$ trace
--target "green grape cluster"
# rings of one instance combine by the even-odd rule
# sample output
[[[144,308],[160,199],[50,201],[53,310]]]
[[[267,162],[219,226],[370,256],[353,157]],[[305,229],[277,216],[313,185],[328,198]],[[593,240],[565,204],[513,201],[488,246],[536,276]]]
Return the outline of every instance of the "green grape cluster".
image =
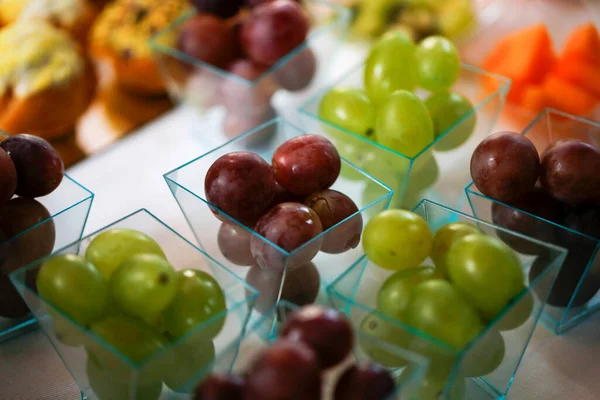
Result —
[[[362,331],[389,343],[411,349],[438,360],[433,364],[444,365],[445,377],[441,382],[441,390],[450,373],[452,362],[441,362],[443,352],[431,346],[424,346],[423,341],[440,341],[459,351],[477,338],[475,343],[462,360],[461,377],[484,376],[496,370],[504,360],[505,346],[501,331],[512,330],[524,324],[532,314],[533,300],[525,290],[525,279],[520,260],[513,250],[496,237],[484,234],[477,226],[462,221],[444,225],[433,232],[425,220],[417,214],[404,210],[387,210],[373,217],[367,225],[363,235],[363,248],[368,258],[379,267],[394,271],[383,283],[377,294],[376,312],[365,317],[361,326]],[[374,360],[390,367],[402,367],[404,362],[391,354],[370,348],[367,343],[361,343],[364,352]],[[421,338],[417,339],[407,326],[420,331]],[[482,335],[485,326],[493,321],[494,325]]]
[[[226,301],[224,293],[216,280],[207,273],[196,269],[175,270],[156,241],[144,233],[129,229],[113,229],[97,235],[88,246],[84,256],[69,254],[56,255],[43,262],[37,275],[36,284],[40,296],[62,313],[51,310],[56,338],[65,346],[84,346],[88,355],[88,376],[91,387],[100,400],[130,399],[130,381],[135,379],[139,396],[149,400],[158,399],[162,381],[173,390],[178,390],[195,374],[212,363],[215,353],[213,341],[225,324]],[[167,349],[176,340],[178,345]]]
[[[461,67],[458,50],[449,40],[440,36],[431,36],[417,44],[408,36],[399,32],[389,32],[379,39],[372,47],[364,65],[363,88],[336,87],[325,93],[319,105],[318,113],[325,131],[335,142],[342,156],[400,192],[410,170],[414,173],[433,159],[431,144],[436,141],[434,149],[438,151],[449,151],[458,148],[468,140],[475,130],[476,119],[471,102],[461,94],[452,92],[452,87],[458,79]],[[418,196],[425,188],[408,187],[404,196]],[[417,88],[429,93],[424,100],[417,96]],[[380,147],[363,145],[365,139],[378,143]],[[411,175],[410,181],[422,182]]]

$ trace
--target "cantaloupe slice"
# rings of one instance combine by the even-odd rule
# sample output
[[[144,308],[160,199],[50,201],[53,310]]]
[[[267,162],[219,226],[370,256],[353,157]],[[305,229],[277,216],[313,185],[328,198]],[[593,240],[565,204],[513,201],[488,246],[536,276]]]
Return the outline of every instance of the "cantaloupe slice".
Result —
[[[597,103],[596,97],[584,89],[554,74],[549,74],[543,82],[543,89],[548,100],[550,106],[571,114],[581,116],[585,116],[593,110]]]
[[[580,26],[573,31],[566,40],[561,53],[561,58],[574,58],[579,59],[596,66],[600,68],[600,34],[595,24],[590,22]]]
[[[550,105],[550,102],[548,97],[543,86],[541,85],[527,85],[523,90],[520,103],[523,107],[537,114]]]
[[[590,92],[600,99],[600,63],[598,66],[580,59],[568,57],[563,57],[556,65],[554,70],[557,75],[566,80]]]
[[[499,41],[495,47],[486,58],[483,65],[484,69],[507,77],[515,81],[529,83],[541,83],[545,75],[552,67],[556,59],[551,38],[545,24],[541,23],[518,30],[509,34]]]

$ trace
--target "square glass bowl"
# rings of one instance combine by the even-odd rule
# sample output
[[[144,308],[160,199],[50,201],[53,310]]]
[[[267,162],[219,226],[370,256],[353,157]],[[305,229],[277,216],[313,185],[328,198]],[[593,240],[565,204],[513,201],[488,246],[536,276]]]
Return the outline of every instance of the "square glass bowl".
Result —
[[[152,400],[166,399],[180,391],[189,377],[214,362],[214,355],[240,336],[245,329],[257,292],[243,281],[147,211],[142,209],[58,250],[54,254],[75,254],[84,255],[89,244],[97,235],[108,230],[121,228],[138,230],[152,237],[161,247],[171,264],[176,270],[191,269],[209,272],[219,284],[225,296],[227,310],[222,312],[199,324],[190,331],[143,360],[134,362],[113,346],[75,321],[37,293],[35,282],[36,276],[45,259],[40,260],[11,274],[11,279],[50,340],[58,354],[83,393],[88,400],[100,399],[136,398]],[[124,329],[113,331],[119,338],[135,335],[140,346],[148,346],[148,338],[139,332]],[[134,355],[145,347],[135,349],[135,345],[126,350]],[[219,333],[214,335],[221,326]]]
[[[183,103],[190,106],[196,114],[203,115],[210,109],[216,106],[223,106],[227,113],[223,124],[226,137],[232,138],[273,118],[275,114],[271,99],[279,89],[285,89],[301,96],[311,92],[312,88],[320,86],[327,74],[328,61],[336,49],[349,24],[350,14],[349,10],[336,3],[324,0],[303,0],[302,4],[311,19],[311,29],[305,41],[281,59],[256,79],[250,80],[192,57],[176,48],[173,44],[182,27],[195,13],[189,13],[153,37],[150,42],[163,75],[169,94],[176,103]]]
[[[328,254],[321,251],[309,262],[320,242],[333,241],[362,219],[362,230],[371,216],[387,208],[393,193],[389,188],[357,168],[346,160],[342,160],[341,174],[331,188],[343,193],[354,201],[358,209],[356,213],[317,236],[292,252],[287,252],[223,212],[219,213],[226,222],[217,219],[211,209],[219,209],[206,200],[204,181],[208,170],[218,158],[231,152],[242,151],[252,151],[270,163],[274,152],[282,143],[305,132],[292,124],[282,119],[275,119],[199,157],[164,175],[165,180],[185,216],[201,247],[233,272],[246,278],[247,282],[258,289],[260,293],[256,306],[257,310],[264,312],[271,308],[280,298],[301,305],[313,302],[319,294],[326,293],[318,289],[338,276],[362,253],[360,242],[354,249],[338,254]],[[250,241],[254,241],[265,250],[263,254],[270,254],[275,264],[266,269],[258,266],[250,252]],[[232,236],[238,240],[226,240]]]
[[[354,346],[352,354],[339,365],[332,368],[323,375],[323,399],[331,399],[330,394],[341,374],[353,363],[360,363],[369,359],[363,351],[361,346],[366,346],[374,351],[378,350],[383,351],[403,362],[406,367],[401,371],[396,370],[391,372],[396,381],[396,392],[388,400],[419,400],[412,394],[425,374],[429,364],[427,359],[417,354],[385,342],[367,334],[355,330]],[[282,301],[254,323],[237,341],[233,343],[217,357],[216,367],[211,370],[216,373],[232,373],[241,375],[251,367],[253,362],[260,353],[278,339],[280,330],[292,314],[300,308],[290,302]],[[190,390],[203,380],[212,371],[202,371],[190,381]],[[364,311],[355,310],[359,313]]]
[[[518,253],[526,278],[533,263],[540,262],[542,267],[539,276],[525,282],[525,288],[494,320],[489,322],[476,338],[459,350],[419,330],[404,324],[377,311],[377,298],[380,287],[393,272],[382,269],[363,256],[356,262],[327,289],[337,309],[360,306],[370,311],[370,316],[382,327],[378,331],[390,341],[397,340],[408,349],[426,356],[431,360],[423,390],[433,390],[432,385],[444,395],[440,399],[466,398],[487,399],[503,398],[509,389],[538,320],[548,294],[565,256],[563,249],[528,238],[429,201],[425,200],[413,211],[425,219],[433,232],[448,223],[459,222],[474,224],[487,235],[515,238],[544,248],[547,252],[544,259]],[[363,324],[371,329],[372,320],[367,323],[363,315],[352,316],[352,323],[359,328]],[[434,265],[429,258],[423,265]],[[466,397],[458,396],[466,391]]]
[[[53,251],[81,238],[94,197],[93,193],[67,175],[65,175],[59,187],[49,195],[34,200],[15,197],[7,204],[0,207],[0,258],[0,342],[21,333],[25,329],[35,327],[34,319],[9,280],[8,274],[40,258],[48,255]],[[9,136],[0,131],[0,141]]]
[[[335,87],[364,88],[364,61],[355,66],[338,81],[328,85],[300,108],[302,126],[305,130],[327,136],[336,143],[341,155],[394,190],[395,195],[390,207],[412,209],[424,198],[430,199],[457,209],[466,209],[468,205],[462,188],[470,181],[469,168],[470,156],[478,143],[490,133],[503,106],[506,94],[511,82],[503,77],[488,73],[470,65],[463,64],[459,78],[451,90],[467,98],[473,104],[473,110],[457,119],[445,132],[415,156],[411,157],[381,145],[355,132],[351,132],[319,117],[319,109],[324,96]],[[480,83],[483,78],[495,82],[498,88],[495,92],[489,95],[483,94]],[[418,97],[425,98],[425,92],[420,92]]]
[[[600,308],[600,240],[562,225],[534,215],[521,209],[485,196],[471,183],[466,188],[473,215],[480,219],[493,222],[519,232],[524,235],[566,248],[569,253],[548,299],[548,304],[544,310],[542,321],[559,335],[580,323],[584,318]],[[600,123],[573,116],[553,109],[546,109],[523,131],[523,135],[530,139],[536,147],[540,156],[554,142],[561,139],[575,139],[583,141],[596,147],[600,147]],[[524,243],[507,241],[512,247],[521,251],[539,255],[543,249],[522,244]]]

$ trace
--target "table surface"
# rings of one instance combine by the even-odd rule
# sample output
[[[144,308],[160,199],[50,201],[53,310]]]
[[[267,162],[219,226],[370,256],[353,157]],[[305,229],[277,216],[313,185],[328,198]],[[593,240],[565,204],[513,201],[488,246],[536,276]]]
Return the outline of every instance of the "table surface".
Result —
[[[212,146],[210,134],[219,115],[214,115],[200,119],[181,106],[108,149],[93,156],[69,170],[70,175],[84,184],[96,195],[85,232],[90,233],[117,219],[141,208],[146,208],[183,235],[192,239],[192,234],[176,202],[163,179],[163,174],[204,153]],[[599,398],[600,388],[600,342],[597,334],[600,330],[600,313],[564,336],[556,336],[540,324],[536,330],[508,396],[509,399],[530,400],[545,399],[594,400]],[[80,400],[79,390],[44,334],[38,330],[0,344],[0,400]],[[514,0],[527,2],[532,0]],[[290,111],[296,108],[286,107]]]

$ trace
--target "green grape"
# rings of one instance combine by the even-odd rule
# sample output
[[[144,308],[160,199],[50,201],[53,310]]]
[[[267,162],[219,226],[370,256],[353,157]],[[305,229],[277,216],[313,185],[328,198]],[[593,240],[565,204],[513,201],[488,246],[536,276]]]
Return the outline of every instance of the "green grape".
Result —
[[[177,344],[175,348],[164,353],[164,360],[160,360],[164,370],[164,383],[172,390],[178,392],[188,392],[193,390],[195,382],[188,382],[193,379],[202,377],[197,375],[210,374],[210,367],[215,359],[215,347],[213,341],[202,338],[201,339],[192,341],[186,340],[185,343]]]
[[[154,400],[159,398],[162,390],[162,384],[160,381],[146,384],[138,384],[135,388],[135,396],[131,396],[131,386],[135,382],[124,382],[118,379],[119,377],[115,375],[115,371],[103,367],[97,364],[93,358],[88,358],[86,369],[89,385],[98,399],[99,400]]]
[[[452,244],[459,239],[470,234],[477,234],[481,232],[476,226],[468,223],[457,222],[444,225],[435,233],[431,257],[437,269],[443,276],[447,276],[447,271],[446,256]]]
[[[358,343],[363,352],[372,360],[389,368],[396,368],[405,366],[409,363],[401,354],[391,351],[380,345],[369,337],[374,338],[386,344],[400,348],[407,348],[410,342],[410,333],[378,316],[375,311],[365,317],[361,323],[359,330],[362,335],[358,335]]]
[[[410,167],[410,160],[395,154],[386,149],[377,148],[375,149],[369,150],[369,157],[364,157],[361,163],[361,169],[383,182],[391,175],[395,177],[395,179],[402,179],[407,173]],[[382,179],[379,178],[381,175]]]
[[[493,372],[501,365],[505,355],[506,350],[504,340],[499,331],[495,329],[491,329],[482,337],[477,340],[473,346],[468,351],[462,360],[459,375],[465,377],[478,377],[487,375]]]
[[[148,359],[168,345],[168,339],[143,321],[123,315],[111,315],[92,324],[90,331],[103,340],[87,344],[86,348],[89,357],[93,359],[100,367],[111,371],[115,379],[125,383],[132,379],[137,379],[140,383],[147,384],[157,383],[162,381],[164,373],[162,366],[153,360],[141,370],[135,369],[131,363],[141,363]],[[122,356],[120,357],[113,353],[115,350]],[[104,343],[110,345],[113,350],[107,347]]]
[[[360,168],[364,158],[368,156],[370,152],[365,150],[365,142],[362,140],[352,135],[344,134],[336,129],[337,133],[335,137],[332,131],[330,132],[333,137],[333,141],[337,150],[341,157],[342,157],[358,168]],[[365,181],[365,176],[356,169],[342,162],[342,167],[340,172],[340,176],[351,181]]]
[[[63,344],[70,347],[78,347],[89,343],[92,339],[80,328],[58,314],[52,317],[54,336]]]
[[[108,294],[108,284],[98,269],[84,258],[73,254],[60,254],[50,258],[43,263],[39,271],[36,283],[39,295],[51,304],[64,312],[76,321],[85,326],[101,316],[104,312],[107,304]]]
[[[388,209],[400,208],[401,197],[402,182],[398,181],[395,177],[391,176],[390,178],[379,177],[382,181],[394,191],[389,204]],[[380,184],[370,180],[365,186],[362,193],[362,204],[371,204],[379,199],[380,199],[382,191]],[[371,218],[383,211],[385,204],[378,203],[379,207],[371,207],[366,210],[368,216]]]
[[[415,208],[425,197],[426,199],[426,193],[421,191],[417,192],[413,192],[405,191],[405,192],[401,199],[397,208],[399,208],[407,210],[411,210]]]
[[[398,32],[388,32],[373,46],[365,63],[364,78],[364,84],[367,93],[371,100],[377,105],[384,104],[392,93],[399,90],[412,90],[416,87],[418,78],[415,56],[415,46],[411,38],[407,35],[402,34]]]
[[[419,86],[432,92],[438,92],[447,90],[455,83],[459,76],[461,67],[461,63],[459,53],[457,49],[451,41],[441,36],[430,36],[418,44],[415,54],[417,62]]]
[[[483,323],[474,308],[465,301],[458,290],[449,282],[444,280],[429,280],[419,284],[415,287],[405,314],[405,320],[407,324],[440,340],[459,350],[475,338],[483,328]]]
[[[160,314],[146,316],[142,318],[141,319],[147,324],[151,326],[158,332],[162,333],[166,333],[166,326],[165,319],[163,313],[158,313]]]
[[[354,88],[343,88],[335,88],[326,93],[321,102],[319,108],[319,117],[324,120],[354,133],[370,138],[373,136],[373,131],[375,124],[375,111],[368,96],[363,90]],[[336,136],[342,135],[345,133],[340,131]]]
[[[109,290],[113,303],[120,309],[130,315],[145,319],[155,320],[160,313],[166,309],[175,296],[178,288],[178,275],[165,258],[154,254],[146,254],[140,253],[127,259],[112,273],[109,283]]]
[[[488,320],[494,319],[523,288],[524,282],[524,276],[519,259],[513,251],[500,240],[494,237],[482,234],[472,234],[459,239],[452,244],[446,256],[447,270],[448,277],[474,308],[478,310],[483,317]]]
[[[426,99],[424,103],[428,110],[433,122],[435,138],[437,138],[448,131],[452,128],[452,130],[435,144],[435,149],[439,151],[449,151],[457,148],[466,142],[471,136],[474,131],[476,124],[476,114],[470,101],[465,97],[457,93],[441,92],[432,95]]]
[[[425,220],[418,215],[405,210],[386,210],[371,219],[365,228],[363,235],[363,249],[370,260],[382,268],[393,270],[398,270],[418,267],[429,256],[432,248],[433,236],[430,229]]]
[[[164,258],[166,257],[159,245],[154,240],[144,233],[130,229],[113,229],[104,232],[95,237],[89,245],[86,251],[85,257],[100,270],[107,280],[109,279],[114,270],[125,260],[139,253],[144,253],[155,254]]]
[[[111,315],[92,324],[89,330],[118,351],[125,357],[135,363],[140,363],[168,344],[168,339],[164,336],[142,321],[123,315]],[[92,351],[99,359],[106,358],[115,358],[111,355],[105,353],[105,357],[100,354],[109,350],[96,351],[100,343],[89,346]]]
[[[226,311],[226,302],[224,293],[216,280],[206,272],[190,269],[178,271],[180,282],[179,289],[172,303],[165,311],[165,322],[168,333],[176,338],[185,334],[204,322]],[[217,336],[225,324],[225,315],[212,323],[203,330],[206,339],[211,339]]]
[[[423,102],[412,92],[402,90],[393,93],[379,110],[376,121],[376,125],[377,139],[380,144],[411,158],[416,156],[434,141],[434,132],[433,123],[429,114]]]
[[[498,320],[494,326],[497,329],[501,331],[506,331],[515,329],[523,325],[529,318],[533,312],[534,304],[533,297],[530,292],[526,292],[524,296],[519,299],[515,299],[509,304],[509,308],[505,314]],[[523,285],[523,291],[525,288]]]
[[[449,374],[447,373],[442,374],[429,371],[421,379],[409,381],[414,375],[416,367],[410,366],[403,371],[399,379],[398,383],[401,389],[402,398],[406,398],[422,400],[462,400],[466,399],[466,383],[464,378],[456,377],[449,394],[444,397],[443,395],[448,384]],[[405,385],[409,388],[403,389]]]
[[[425,266],[396,272],[387,278],[381,287],[378,294],[377,301],[377,307],[383,313],[388,315],[393,318],[401,319],[406,311],[413,289],[420,283],[430,279],[440,278],[434,268]]]
[[[415,193],[423,191],[434,185],[439,177],[439,166],[436,159],[428,152],[418,157],[420,158],[426,155],[425,164],[418,169],[413,167],[411,171],[410,177],[406,187],[406,193]]]
[[[438,14],[438,24],[442,33],[448,37],[454,37],[463,35],[476,26],[477,22],[477,17],[471,0],[446,0],[442,2],[437,1],[440,7]]]

